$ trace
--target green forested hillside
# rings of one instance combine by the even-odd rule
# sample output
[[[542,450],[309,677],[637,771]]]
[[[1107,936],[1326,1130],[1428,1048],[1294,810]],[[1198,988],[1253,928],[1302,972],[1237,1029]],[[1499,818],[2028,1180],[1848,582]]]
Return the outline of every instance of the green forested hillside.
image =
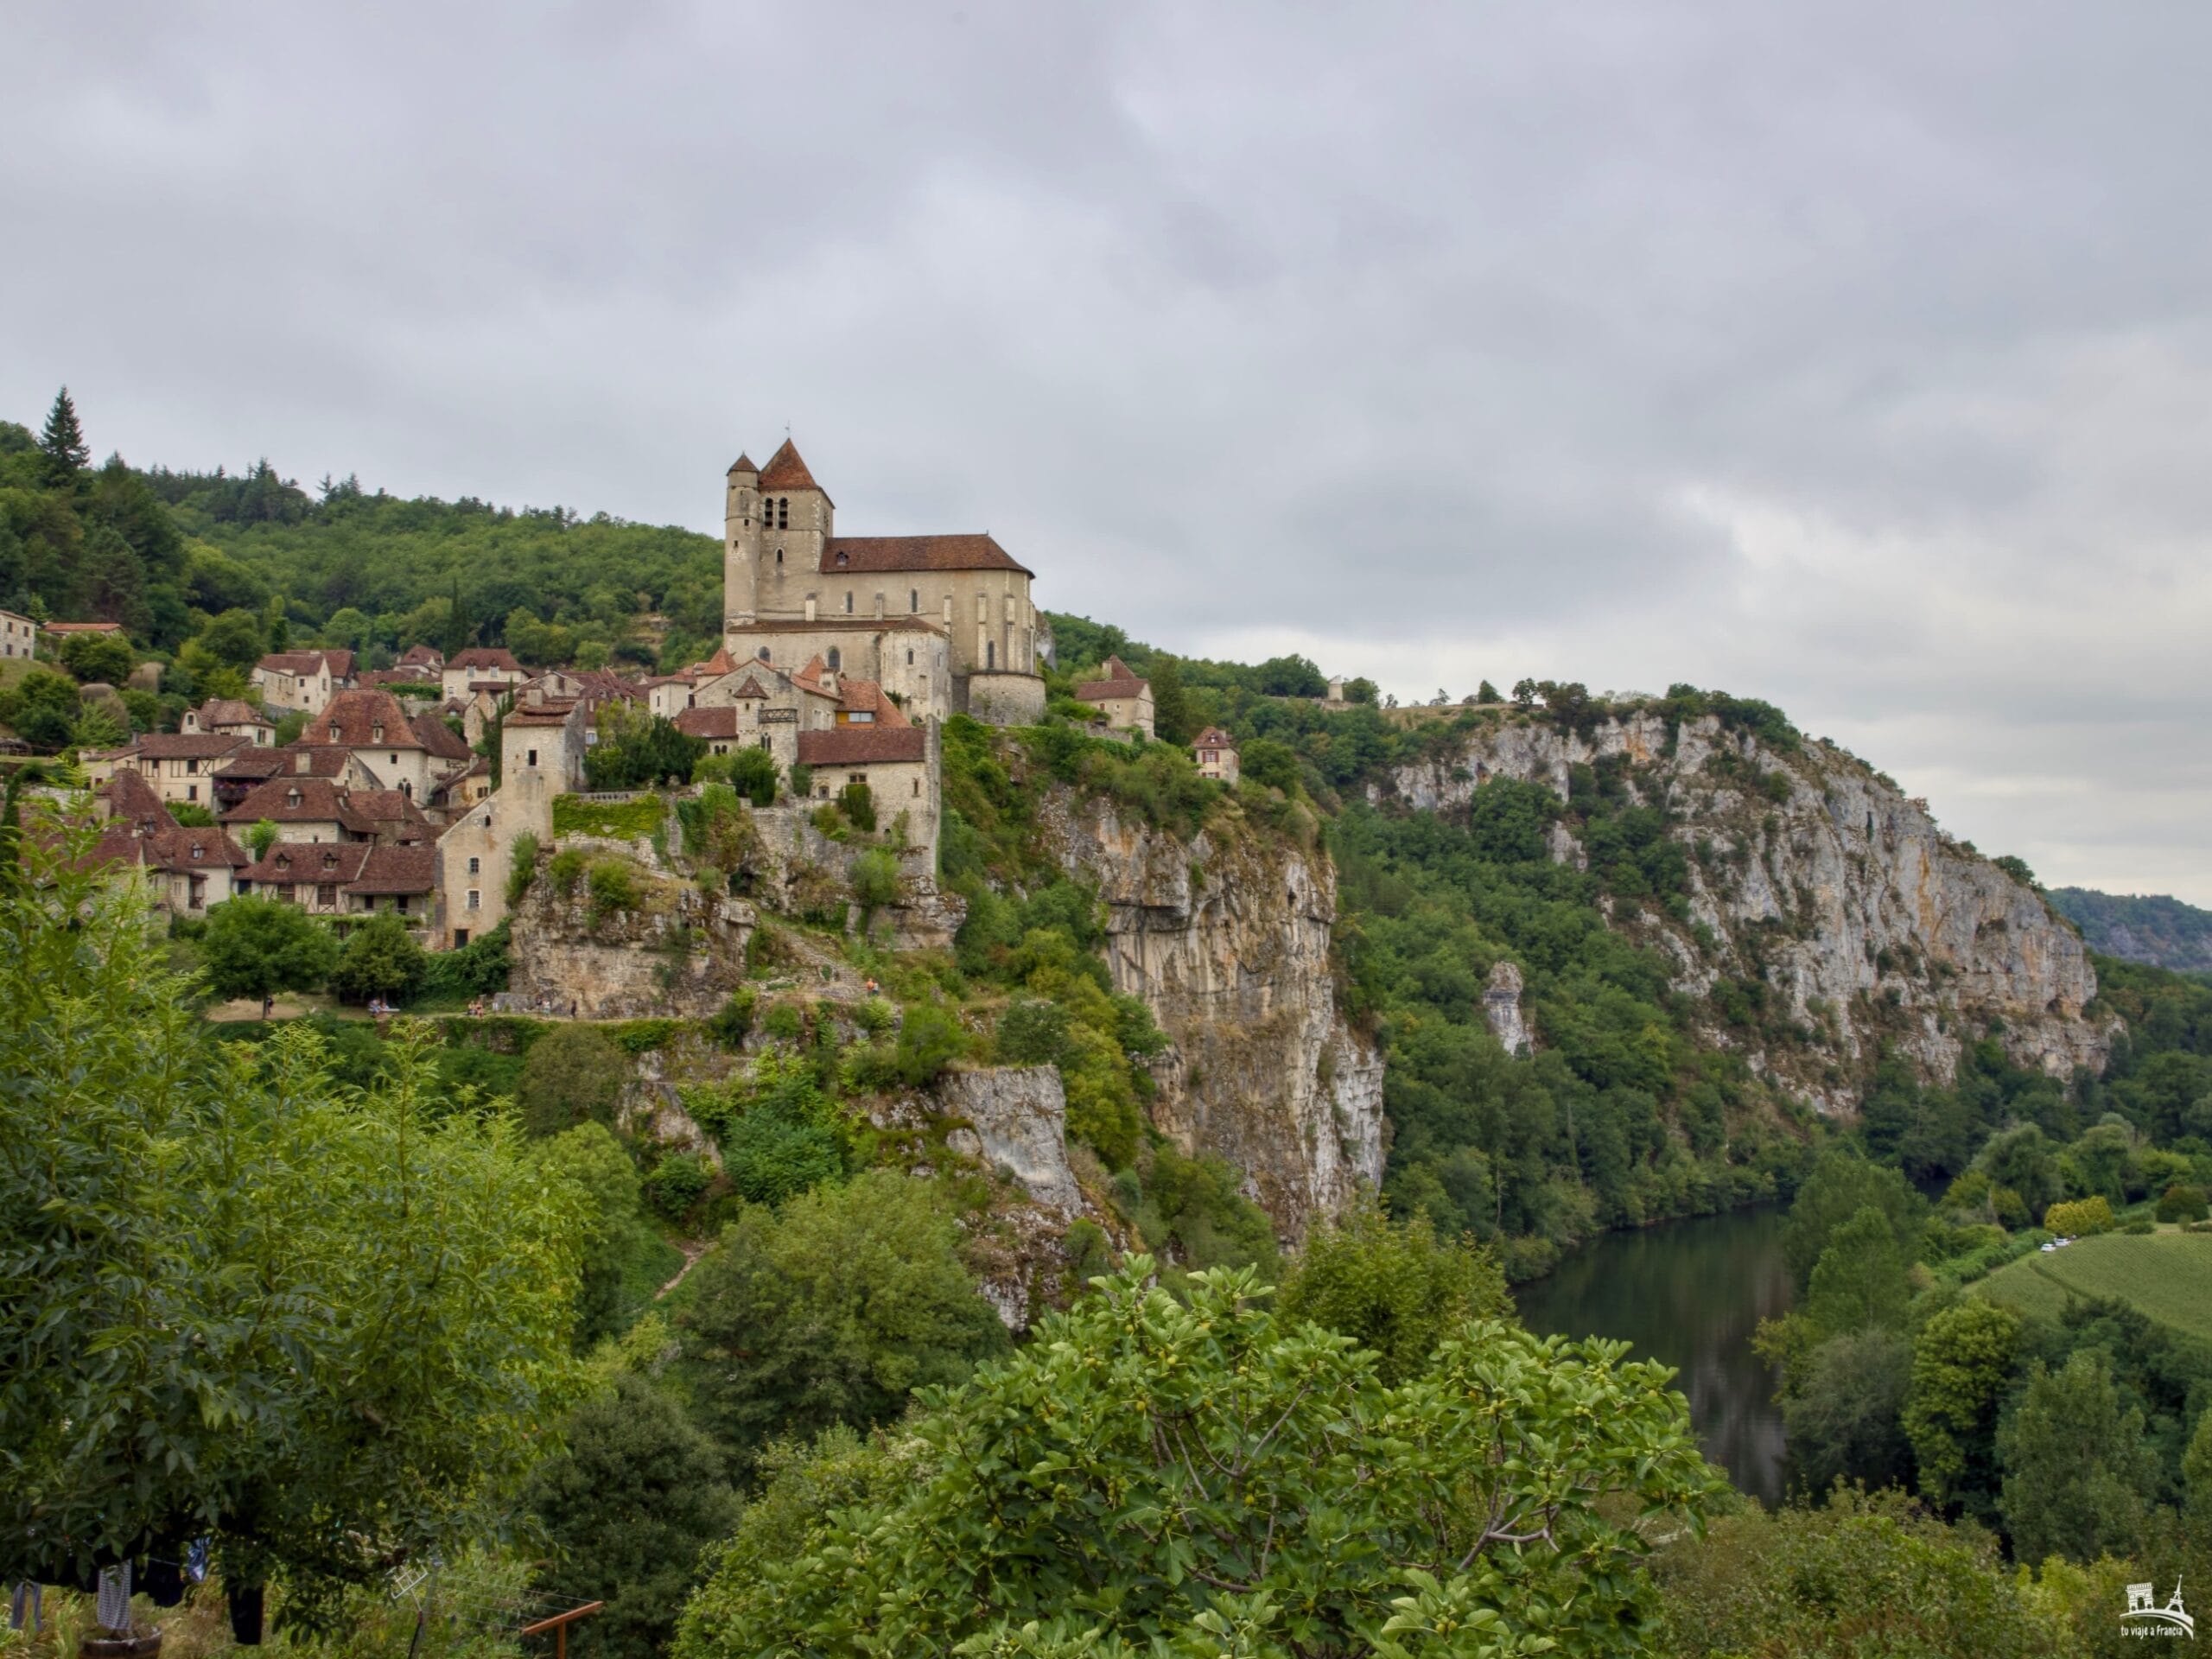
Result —
[[[60,399],[42,432],[0,421],[0,605],[48,618],[120,621],[138,645],[171,655],[223,616],[246,618],[261,648],[320,644],[359,650],[372,666],[409,645],[505,645],[531,663],[598,664],[621,658],[650,665],[664,654],[689,661],[711,647],[721,603],[718,545],[712,537],[671,527],[639,525],[558,507],[513,509],[475,500],[404,499],[363,489],[356,479],[326,480],[311,493],[259,461],[238,474],[137,470],[118,457],[91,466],[97,411],[88,430]]]
[[[2077,887],[2049,889],[2048,896],[2054,908],[2079,927],[2090,947],[2106,955],[2181,971],[2212,972],[2212,912],[2167,896],[2112,894]]]

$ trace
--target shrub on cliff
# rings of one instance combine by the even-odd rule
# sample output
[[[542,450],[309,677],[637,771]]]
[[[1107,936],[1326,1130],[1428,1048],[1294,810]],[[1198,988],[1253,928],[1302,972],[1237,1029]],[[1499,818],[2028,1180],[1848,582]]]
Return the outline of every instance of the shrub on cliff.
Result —
[[[1469,1324],[1416,1375],[1393,1387],[1351,1339],[1274,1315],[1249,1271],[1193,1275],[1185,1301],[1150,1282],[1156,1264],[1140,1255],[1070,1313],[1048,1316],[1033,1343],[961,1387],[927,1390],[906,1432],[864,1452],[842,1439],[778,1477],[818,1495],[804,1509],[771,1490],[683,1617],[677,1659],[723,1659],[767,1651],[1420,1654],[1630,1652],[1656,1608],[1641,1563],[1649,1548],[1632,1516],[1696,1525],[1719,1491],[1659,1365],[1624,1363],[1626,1344],[1539,1340],[1503,1323]]]
[[[1422,1369],[1445,1339],[1472,1319],[1512,1319],[1516,1313],[1502,1273],[1488,1251],[1466,1239],[1441,1240],[1425,1211],[1397,1222],[1372,1204],[1360,1205],[1338,1222],[1318,1224],[1281,1292],[1284,1319],[1310,1322],[1348,1336],[1376,1354],[1378,1375],[1388,1383],[1401,1381]]]
[[[620,1048],[597,1029],[587,1025],[563,1023],[534,1043],[524,1059],[516,1097],[524,1126],[531,1135],[551,1135],[588,1121],[611,1126],[621,1088],[632,1077],[631,1062]]]
[[[1006,1351],[1007,1333],[959,1260],[960,1232],[935,1185],[876,1169],[842,1186],[823,1186],[794,1199],[779,1211],[748,1205],[691,1275],[696,1289],[679,1323],[684,1374],[698,1417],[745,1465],[772,1437],[815,1433],[836,1423],[880,1424],[900,1414],[915,1387],[957,1381],[979,1360]]]

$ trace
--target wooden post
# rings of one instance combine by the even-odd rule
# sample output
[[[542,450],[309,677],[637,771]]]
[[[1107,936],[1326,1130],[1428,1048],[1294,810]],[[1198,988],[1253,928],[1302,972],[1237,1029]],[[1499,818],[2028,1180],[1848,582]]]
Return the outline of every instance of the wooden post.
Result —
[[[556,1633],[556,1659],[566,1659],[566,1633],[569,1624],[602,1609],[604,1601],[594,1601],[524,1626],[518,1632],[518,1636],[528,1637],[550,1630]]]

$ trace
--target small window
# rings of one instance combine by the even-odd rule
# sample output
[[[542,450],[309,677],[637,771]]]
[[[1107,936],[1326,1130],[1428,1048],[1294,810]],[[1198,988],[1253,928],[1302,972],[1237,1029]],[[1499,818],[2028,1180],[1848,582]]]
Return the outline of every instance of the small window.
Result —
[[[910,613],[918,613],[918,589],[910,589]]]
[[[467,873],[470,875],[478,875],[480,872],[480,859],[476,856],[472,856],[467,860]]]
[[[913,665],[915,658],[913,651],[910,648],[906,654],[906,664],[910,666]]]
[[[912,781],[912,795],[918,798],[921,795],[921,780],[918,778]]]
[[[779,566],[783,564],[785,561],[784,550],[779,547],[775,551],[775,563]]]
[[[467,890],[466,908],[470,911],[475,911],[480,909],[480,889],[471,888]],[[475,861],[472,860],[472,864]]]
[[[317,887],[315,903],[321,907],[330,907],[335,906],[337,891],[334,884],[321,884]]]
[[[526,765],[535,768],[538,764],[538,753],[534,747],[526,751]]]
[[[844,612],[849,615],[854,610],[854,594],[849,590],[844,596]]]
[[[204,856],[204,848],[195,842],[192,846],[190,851],[190,858],[195,861],[200,861]]]
[[[832,646],[827,653],[827,667],[832,671],[840,670],[842,664],[841,652],[839,648]]]
[[[787,497],[779,498],[779,513],[778,528],[788,528],[790,521],[789,515],[790,502]]]
[[[837,567],[842,569],[849,566],[849,556],[847,552],[841,550],[835,555],[835,563]]]

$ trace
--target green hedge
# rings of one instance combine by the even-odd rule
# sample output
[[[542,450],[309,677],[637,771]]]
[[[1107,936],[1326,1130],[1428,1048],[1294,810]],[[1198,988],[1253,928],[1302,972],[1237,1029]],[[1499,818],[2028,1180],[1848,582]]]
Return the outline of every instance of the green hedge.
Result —
[[[666,813],[665,804],[658,795],[648,795],[624,804],[589,802],[574,795],[556,796],[552,807],[552,828],[555,836],[582,836],[628,841],[651,836],[662,826]]]

